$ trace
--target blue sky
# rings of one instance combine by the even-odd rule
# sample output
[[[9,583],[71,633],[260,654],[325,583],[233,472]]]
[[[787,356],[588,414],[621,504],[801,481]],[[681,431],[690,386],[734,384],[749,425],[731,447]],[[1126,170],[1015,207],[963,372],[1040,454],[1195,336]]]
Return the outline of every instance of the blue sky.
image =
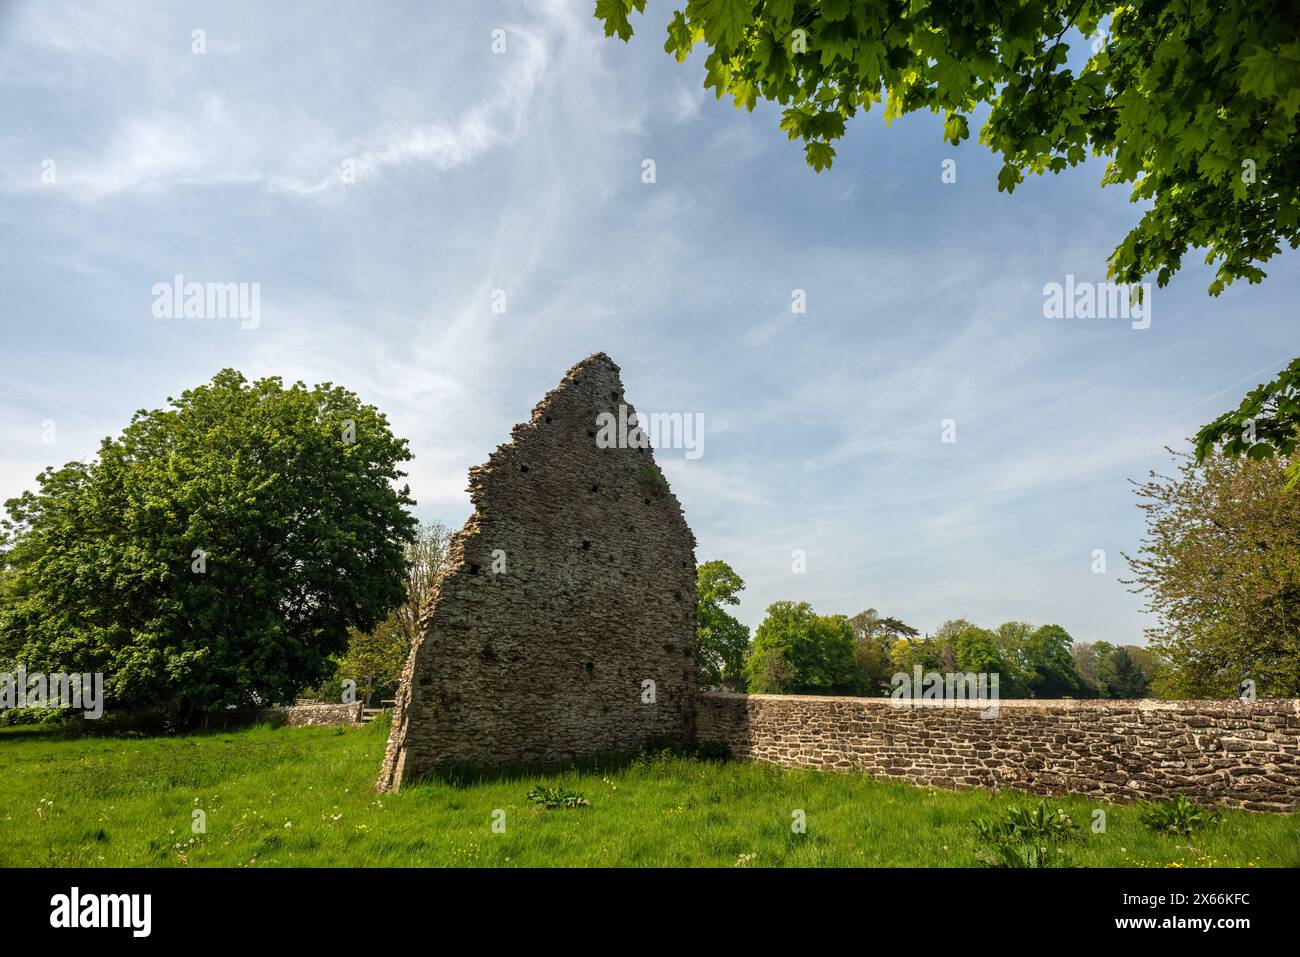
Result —
[[[825,613],[876,608],[928,631],[947,620],[1059,622],[1078,639],[1138,643],[1149,620],[1119,580],[1143,530],[1129,480],[1169,466],[1173,447],[1300,351],[1293,323],[1298,257],[1275,258],[1263,286],[1239,286],[1212,300],[1200,254],[1153,300],[1150,329],[1122,321],[1044,318],[1044,283],[1104,280],[1106,258],[1139,212],[1122,188],[1099,189],[1101,162],[1023,184],[1012,197],[995,192],[998,161],[974,143],[946,146],[936,117],[914,115],[885,128],[879,110],[852,121],[833,170],[815,176],[768,107],[744,114],[702,90],[702,55],[680,65],[661,50],[669,5],[654,2],[630,45],[603,38],[588,0],[568,2],[317,5],[284,3],[6,4],[0,11],[0,268],[5,346],[0,391],[0,496],[18,494],[42,467],[85,456],[131,417],[230,365],[246,373],[343,384],[386,411],[415,453],[409,476],[419,515],[458,527],[470,512],[465,477],[578,359],[603,350],[621,365],[628,396],[639,410],[704,413],[704,455],[665,448],[657,455],[699,540],[698,559],[725,558],[749,583],[740,615],[752,627],[774,599],[806,600]],[[259,283],[261,322],[154,319],[152,287],[179,274],[193,281]],[[957,160],[957,182],[941,182],[943,160]],[[791,312],[792,290],[806,291],[807,313]],[[1092,573],[1094,549],[1106,550],[1106,574]],[[941,442],[944,419],[956,421],[956,443]],[[806,552],[806,572],[792,572],[793,550]],[[643,160],[655,160],[655,182],[642,182]],[[495,289],[506,293],[506,313],[491,310]],[[493,30],[504,30],[505,53],[493,53]]]

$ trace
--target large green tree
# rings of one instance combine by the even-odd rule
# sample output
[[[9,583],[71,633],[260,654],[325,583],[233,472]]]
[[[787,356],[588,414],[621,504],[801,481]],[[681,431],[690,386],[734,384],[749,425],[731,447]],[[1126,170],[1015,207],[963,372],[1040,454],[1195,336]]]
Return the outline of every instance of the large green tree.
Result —
[[[1071,652],[1073,641],[1067,631],[1059,625],[1049,624],[1035,629],[1026,639],[1023,654],[1030,676],[1028,682],[1030,694],[1036,698],[1076,697],[1085,692],[1084,683],[1077,672]]]
[[[898,640],[914,639],[919,633],[917,629],[892,616],[881,616],[875,608],[868,608],[848,619],[853,632],[855,661],[863,676],[868,693],[888,694],[892,676],[896,670],[891,658],[891,650]]]
[[[854,661],[853,631],[847,616],[818,616],[807,602],[778,601],[769,606],[766,617],[756,630],[751,654],[746,664],[749,687],[753,693],[819,694],[859,693],[863,687],[862,676]]]
[[[1253,680],[1260,696],[1293,697],[1300,695],[1300,497],[1283,489],[1283,477],[1290,463],[1284,459],[1226,458],[1216,452],[1201,463],[1184,455],[1174,476],[1154,474],[1137,488],[1146,517],[1146,536],[1137,556],[1126,556],[1133,570],[1132,589],[1145,595],[1159,623],[1148,631],[1153,646],[1167,657],[1167,666],[1155,682],[1161,695],[1184,697],[1221,697],[1235,695],[1240,681]]]
[[[103,672],[108,707],[165,706],[185,714],[227,706],[281,702],[326,678],[351,629],[370,630],[405,599],[403,546],[412,536],[411,500],[398,466],[411,457],[405,440],[394,437],[383,414],[337,385],[286,385],[276,377],[251,382],[229,368],[160,409],[137,412],[121,435],[103,440],[96,458],[45,470],[37,479],[38,488],[6,503],[0,562],[8,567],[0,612],[0,652],[36,671]]]
[[[749,651],[750,639],[749,629],[728,612],[726,608],[740,605],[739,593],[745,588],[744,581],[725,561],[713,560],[697,566],[697,639],[699,648],[700,684],[706,687],[723,687],[731,691],[745,692],[746,688],[745,661]]]
[[[707,48],[704,86],[751,111],[760,99],[781,105],[781,129],[803,143],[808,163],[818,172],[831,165],[848,120],[882,102],[885,121],[926,110],[943,117],[943,138],[955,146],[969,136],[969,119],[977,110],[985,113],[978,139],[1003,160],[997,187],[1011,193],[1027,173],[1059,173],[1096,155],[1108,159],[1101,184],[1125,186],[1144,210],[1110,255],[1109,273],[1120,282],[1137,283],[1150,274],[1164,287],[1190,250],[1205,250],[1205,260],[1218,266],[1209,290],[1214,296],[1238,278],[1257,283],[1266,276],[1259,265],[1300,240],[1300,21],[1292,0],[1240,0],[1228,5],[1201,0],[841,0],[688,0],[669,20],[664,50],[683,62],[698,43]],[[1253,442],[1290,455],[1300,418],[1293,401],[1262,413],[1268,424]],[[608,36],[632,37],[632,11],[645,12],[645,0],[596,0],[595,11]],[[1232,437],[1240,422],[1219,420],[1200,434],[1203,447]],[[1248,397],[1239,411],[1241,420],[1258,415],[1256,398]]]
[[[1082,686],[1081,692],[1084,696],[1117,699],[1136,699],[1148,697],[1153,689],[1153,680],[1163,672],[1163,661],[1158,651],[1133,645],[1116,646],[1104,641],[1092,643],[1076,643],[1070,651]]]

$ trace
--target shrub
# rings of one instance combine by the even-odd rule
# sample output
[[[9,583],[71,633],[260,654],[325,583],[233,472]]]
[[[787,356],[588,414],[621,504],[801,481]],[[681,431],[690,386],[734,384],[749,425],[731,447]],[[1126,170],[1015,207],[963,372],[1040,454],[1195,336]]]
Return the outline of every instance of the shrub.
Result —
[[[1202,828],[1218,822],[1220,815],[1217,811],[1203,809],[1195,804],[1182,794],[1171,800],[1156,802],[1144,802],[1139,809],[1139,817],[1143,824],[1151,830],[1159,834],[1178,835],[1189,837]]]
[[[562,785],[554,787],[538,784],[528,792],[527,797],[533,804],[549,809],[576,808],[589,806],[589,801],[581,795]]]
[[[978,819],[973,823],[979,843],[976,849],[976,858],[982,865],[991,867],[1040,868],[1071,865],[1070,855],[1064,845],[1075,839],[1079,828],[1062,809],[1050,813],[1044,800],[1033,808],[1011,806],[1002,817],[994,820]]]

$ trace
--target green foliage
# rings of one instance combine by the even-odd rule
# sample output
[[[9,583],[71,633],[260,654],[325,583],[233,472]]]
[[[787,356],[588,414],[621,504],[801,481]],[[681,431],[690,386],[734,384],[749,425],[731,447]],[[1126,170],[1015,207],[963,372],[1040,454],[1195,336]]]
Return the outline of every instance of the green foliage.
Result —
[[[1032,869],[1055,867],[1070,867],[1075,865],[1071,855],[1067,849],[1055,844],[1040,845],[1026,842],[1013,842],[1009,841],[982,845],[976,848],[976,860],[982,867]]]
[[[562,785],[552,786],[537,784],[527,794],[527,799],[534,804],[549,809],[572,809],[589,806],[590,802],[586,798],[574,791]]]
[[[638,470],[637,480],[647,492],[656,497],[663,497],[669,494],[670,489],[667,481],[658,467],[654,465],[645,465]]]
[[[894,617],[883,617],[873,608],[868,608],[849,619],[854,638],[854,660],[863,676],[866,694],[887,694],[890,687],[890,679],[897,669],[892,662],[891,650],[897,641],[909,641],[919,634],[918,630]]]
[[[407,572],[405,601],[370,631],[350,628],[347,651],[338,661],[334,678],[317,695],[323,700],[339,700],[342,679],[356,681],[357,699],[370,705],[395,694],[410,650],[418,635],[423,612],[430,606],[447,565],[451,534],[439,521],[418,525],[413,539],[404,548]]]
[[[39,707],[15,707],[0,710],[0,726],[37,725],[62,725],[85,721],[83,713],[69,708]]]
[[[1226,458],[1216,453],[1201,463],[1183,455],[1175,476],[1156,475],[1137,487],[1148,532],[1137,557],[1126,556],[1135,577],[1125,582],[1147,597],[1148,607],[1158,617],[1156,626],[1148,630],[1152,646],[1166,656],[1169,665],[1155,682],[1162,696],[1200,698],[1235,697],[1240,681],[1252,680],[1260,697],[1292,697],[1300,695],[1300,497],[1283,489],[1283,477],[1289,464],[1283,459]]]
[[[1084,693],[1084,685],[1076,670],[1071,653],[1073,642],[1071,637],[1062,626],[1051,624],[1037,628],[1026,639],[1023,650],[1023,657],[1030,675],[1028,681],[1029,690],[1033,697],[1044,698],[1077,697]]]
[[[1080,683],[1079,696],[1109,699],[1139,699],[1149,697],[1156,691],[1155,685],[1167,671],[1167,662],[1158,649],[1130,645],[1116,646],[1104,640],[1093,643],[1075,643],[1069,651]]]
[[[969,623],[952,637],[952,650],[955,657],[956,670],[964,672],[1002,673],[1005,669],[1002,651],[995,633]]]
[[[817,694],[856,693],[862,690],[862,676],[855,663],[852,627],[845,616],[818,616],[807,602],[778,601],[769,606],[766,618],[756,630],[751,654],[745,665],[750,689],[753,693],[784,693]]]
[[[1114,676],[1112,688],[1112,697],[1123,699],[1138,699],[1146,697],[1150,689],[1149,684],[1126,647],[1119,647],[1114,650],[1112,657]]]
[[[1250,459],[1290,458],[1291,463],[1286,473],[1288,489],[1294,488],[1300,475],[1300,458],[1294,455],[1300,436],[1300,358],[1296,358],[1270,383],[1260,385],[1247,394],[1237,409],[1225,413],[1201,429],[1195,437],[1197,463],[1204,463],[1217,448],[1228,457],[1244,456]]]
[[[1077,837],[1079,829],[1063,808],[1050,812],[1045,801],[1039,801],[1035,807],[1011,806],[1000,818],[975,820],[974,825],[978,841],[975,858],[984,866],[1031,868],[1071,866],[1070,856],[1063,846]]]
[[[740,601],[738,595],[746,586],[738,574],[724,561],[714,560],[697,566],[697,621],[696,632],[699,652],[700,684],[705,687],[721,686],[731,691],[744,692],[747,686],[744,664],[749,651],[750,639],[749,629],[726,611],[726,606],[737,606]]]
[[[943,639],[931,636],[920,640],[904,637],[896,639],[890,647],[891,675],[902,672],[910,676],[918,665],[925,672],[937,671],[941,672],[954,671],[956,667],[955,659],[951,647]]]
[[[409,651],[406,638],[396,621],[394,612],[369,631],[350,629],[348,646],[345,654],[338,659],[335,681],[346,679],[356,682],[356,700],[373,707],[377,691],[380,697],[391,697],[396,691]],[[339,700],[335,696],[324,700]]]
[[[1027,656],[1034,626],[1026,622],[1005,622],[995,632],[1002,668],[1000,681],[1002,695],[1011,698],[1033,697],[1031,684],[1036,676]]]
[[[183,714],[225,706],[284,702],[326,677],[351,628],[370,629],[404,599],[402,548],[414,525],[404,508],[412,503],[397,466],[411,457],[405,440],[394,438],[382,413],[333,384],[285,387],[278,377],[251,382],[229,369],[158,410],[137,412],[120,436],[102,441],[97,459],[47,469],[36,479],[40,487],[6,503],[0,564],[8,565],[0,608],[0,656],[25,663],[30,670],[104,673],[108,707],[168,706]]]
[[[1221,818],[1220,812],[1201,808],[1184,796],[1180,795],[1173,799],[1157,802],[1143,802],[1139,807],[1139,815],[1141,822],[1153,832],[1164,835],[1176,835],[1190,837],[1204,828],[1218,823]]]

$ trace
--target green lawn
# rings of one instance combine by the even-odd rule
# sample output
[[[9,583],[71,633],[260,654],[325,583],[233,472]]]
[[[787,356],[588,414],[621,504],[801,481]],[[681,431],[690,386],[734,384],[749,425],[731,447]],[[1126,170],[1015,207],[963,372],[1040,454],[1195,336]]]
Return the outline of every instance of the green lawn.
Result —
[[[703,761],[665,755],[611,763],[604,769],[508,777],[468,784],[429,783],[389,796],[372,792],[387,731],[378,723],[358,729],[250,729],[233,732],[157,738],[61,738],[41,729],[0,728],[0,865],[9,866],[449,866],[657,865],[750,866],[975,866],[973,818],[997,816],[1011,803],[1031,805],[1038,799],[1010,792],[936,791],[856,775],[782,770],[763,765]],[[1233,812],[1192,840],[1153,835],[1139,822],[1136,809],[1079,798],[1049,799],[1083,825],[1084,839],[1070,850],[1075,863],[1088,866],[1300,866],[1300,817]],[[525,795],[535,783],[563,784],[589,799],[589,807],[547,811],[534,807]],[[1093,809],[1107,811],[1107,833],[1088,833]],[[206,834],[191,833],[192,811],[206,814]],[[792,833],[793,811],[806,813],[807,833]],[[495,810],[505,810],[505,834],[492,831]]]

